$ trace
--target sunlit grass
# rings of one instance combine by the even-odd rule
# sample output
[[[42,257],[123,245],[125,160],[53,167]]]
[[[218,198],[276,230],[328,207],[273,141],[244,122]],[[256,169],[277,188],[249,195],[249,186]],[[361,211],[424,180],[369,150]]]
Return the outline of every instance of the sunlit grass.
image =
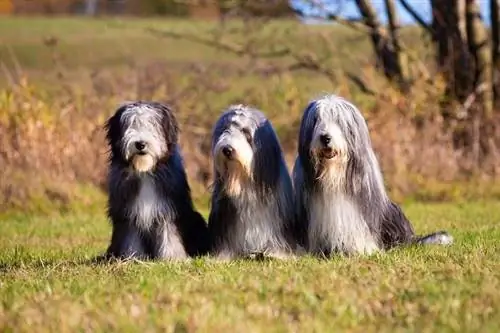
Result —
[[[407,248],[369,257],[337,258],[322,260],[307,257],[294,261],[280,261],[218,263],[202,258],[180,263],[141,262],[94,265],[89,260],[106,249],[110,229],[108,223],[102,214],[75,214],[49,217],[19,216],[2,221],[2,232],[0,236],[0,322],[4,329],[28,332],[107,331],[111,330],[130,331],[243,331],[247,332],[318,331],[322,332],[344,330],[360,332],[399,331],[471,332],[496,332],[500,319],[497,309],[500,305],[500,204],[496,202],[458,204],[410,204],[403,206],[419,234],[440,229],[449,230],[456,239],[452,247]]]

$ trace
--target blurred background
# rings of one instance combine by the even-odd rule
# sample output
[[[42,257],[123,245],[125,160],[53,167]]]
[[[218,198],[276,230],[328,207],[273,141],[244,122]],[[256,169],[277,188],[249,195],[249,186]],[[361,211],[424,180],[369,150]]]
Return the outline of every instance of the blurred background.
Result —
[[[102,208],[105,202],[107,149],[102,126],[121,101],[139,99],[155,100],[170,103],[175,109],[182,129],[181,144],[194,196],[198,204],[207,207],[211,176],[209,152],[211,129],[220,112],[231,103],[248,103],[262,109],[271,120],[278,134],[290,168],[295,157],[298,128],[303,109],[310,99],[324,93],[337,93],[353,101],[366,117],[375,149],[384,171],[386,183],[394,200],[458,200],[499,198],[500,90],[500,34],[498,1],[448,0],[355,0],[251,1],[225,0],[187,1],[165,0],[0,0],[0,213],[16,211],[46,213],[80,209]]]

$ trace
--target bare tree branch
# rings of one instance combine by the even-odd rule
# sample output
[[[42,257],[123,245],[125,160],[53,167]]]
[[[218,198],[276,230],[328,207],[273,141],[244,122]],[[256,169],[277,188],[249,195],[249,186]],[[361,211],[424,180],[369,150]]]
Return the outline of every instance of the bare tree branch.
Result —
[[[282,57],[290,54],[291,50],[287,47],[276,50],[257,52],[249,47],[249,45],[235,45],[220,41],[220,40],[207,39],[199,37],[195,35],[179,33],[171,31],[158,30],[153,28],[147,28],[147,32],[148,31],[156,36],[161,37],[168,37],[176,39],[182,39],[197,43],[228,52],[238,55],[248,55],[254,57],[265,58]]]
[[[343,25],[365,33],[370,33],[372,29],[368,29],[364,24],[360,24],[360,20],[352,19],[347,19],[340,17],[339,13],[327,11],[324,7],[324,3],[321,3],[317,1],[311,0],[310,3],[319,8],[327,14],[325,16],[306,14],[303,9],[297,8],[292,8],[295,14],[303,18],[319,19],[329,21],[334,21],[338,23]],[[339,5],[339,10],[341,7]]]
[[[378,92],[369,87],[361,78],[353,73],[347,72],[345,73],[347,77],[352,83],[356,84],[361,91],[366,94],[374,96],[379,94],[378,93]]]
[[[333,84],[338,83],[338,74],[333,70],[324,64],[325,59],[317,58],[316,54],[300,52],[295,51],[289,47],[280,46],[278,50],[257,50],[260,42],[254,38],[249,38],[251,31],[240,31],[247,36],[245,44],[236,44],[221,40],[224,28],[214,34],[213,38],[200,36],[195,34],[189,34],[172,31],[166,31],[150,28],[146,30],[158,37],[181,39],[186,40],[240,56],[248,56],[252,59],[256,60],[261,59],[277,58],[285,56],[291,57],[293,63],[285,64],[269,64],[263,68],[260,66],[252,66],[253,70],[264,75],[268,75],[273,73],[292,72],[300,70],[305,70],[325,77]],[[343,18],[335,11],[324,8],[323,12],[327,13],[326,16],[320,16],[308,15],[301,9],[294,8],[295,13],[301,17],[319,18],[337,22],[341,24],[370,35],[373,33],[373,29],[366,21],[358,20],[352,20]],[[362,92],[373,96],[379,94],[375,90],[368,86],[364,80],[355,74],[342,71],[347,79],[359,88]],[[320,1],[310,0],[313,5],[323,8],[324,4]],[[254,31],[256,27],[246,27]],[[382,28],[379,24],[378,28]]]
[[[334,72],[330,69],[322,67],[320,63],[316,61],[309,55],[303,56],[296,56],[295,58],[297,61],[293,64],[287,67],[285,70],[290,71],[302,70],[303,69],[320,74],[326,77],[331,83],[336,83],[337,78]],[[361,90],[362,92],[373,96],[377,95],[377,92],[369,87],[360,77],[350,72],[343,71],[347,78]]]
[[[406,0],[399,0],[399,1],[403,7],[421,27],[425,30],[431,35],[433,35],[433,31],[431,26],[424,21],[423,19],[415,10]]]

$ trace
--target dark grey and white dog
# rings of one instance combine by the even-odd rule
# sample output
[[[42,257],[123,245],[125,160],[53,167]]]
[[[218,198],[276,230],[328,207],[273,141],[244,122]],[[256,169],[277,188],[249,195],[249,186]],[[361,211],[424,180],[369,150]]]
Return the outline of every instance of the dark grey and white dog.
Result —
[[[212,255],[223,259],[252,256],[256,254],[272,257],[283,258],[293,254],[295,247],[294,231],[295,223],[292,182],[284,160],[279,141],[271,124],[261,112],[251,107],[242,105],[232,105],[220,116],[213,130],[212,145],[212,153],[214,172],[214,184],[211,202],[211,211],[208,224],[211,237]]]
[[[306,107],[301,121],[299,137],[298,156],[294,165],[293,178],[298,210],[298,220],[304,236],[301,242],[311,253],[329,256],[334,253],[352,254],[357,253],[371,253],[378,250],[388,249],[401,244],[449,244],[454,240],[447,232],[443,231],[424,236],[416,236],[412,226],[398,205],[392,202],[387,196],[379,164],[372,148],[369,132],[364,118],[356,106],[339,96],[329,95],[312,101]]]
[[[107,139],[110,146],[110,161],[108,179],[109,194],[108,203],[108,215],[112,222],[112,229],[111,243],[107,251],[107,257],[131,257],[148,259],[176,259],[205,254],[208,250],[208,228],[202,216],[194,209],[187,179],[178,145],[178,125],[174,115],[168,106],[154,102],[138,101],[122,105],[106,123]]]

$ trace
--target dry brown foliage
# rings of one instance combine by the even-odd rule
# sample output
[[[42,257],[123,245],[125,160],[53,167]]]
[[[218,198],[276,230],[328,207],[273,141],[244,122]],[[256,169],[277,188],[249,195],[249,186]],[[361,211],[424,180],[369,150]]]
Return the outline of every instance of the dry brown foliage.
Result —
[[[300,88],[301,81],[286,72],[254,78],[253,84],[246,89],[229,84],[231,77],[241,75],[236,68],[215,68],[194,64],[182,67],[160,62],[140,65],[132,65],[118,73],[106,70],[86,71],[76,80],[57,73],[57,86],[46,87],[34,86],[24,76],[9,88],[0,92],[0,164],[2,168],[0,175],[0,212],[16,206],[26,208],[33,199],[45,198],[63,205],[75,199],[83,200],[75,189],[82,185],[93,185],[105,191],[107,149],[102,126],[107,118],[122,100],[145,99],[162,101],[173,105],[181,126],[181,144],[190,181],[196,198],[206,198],[211,181],[210,134],[214,122],[224,107],[231,103],[250,103],[262,109],[270,118],[277,131],[291,169],[295,155],[297,134],[302,109],[313,96]],[[491,181],[499,172],[495,154],[482,158],[478,165],[469,153],[453,147],[453,141],[442,122],[437,101],[440,94],[439,82],[434,83],[433,90],[414,89],[420,93],[403,96],[382,81],[376,83],[384,93],[371,99],[359,94],[352,94],[349,85],[340,84],[336,91],[355,102],[364,113],[370,127],[373,144],[383,169],[387,185],[397,199],[431,190],[434,184],[454,183],[480,179]],[[440,192],[436,196],[448,197]],[[228,75],[219,75],[222,70]]]

